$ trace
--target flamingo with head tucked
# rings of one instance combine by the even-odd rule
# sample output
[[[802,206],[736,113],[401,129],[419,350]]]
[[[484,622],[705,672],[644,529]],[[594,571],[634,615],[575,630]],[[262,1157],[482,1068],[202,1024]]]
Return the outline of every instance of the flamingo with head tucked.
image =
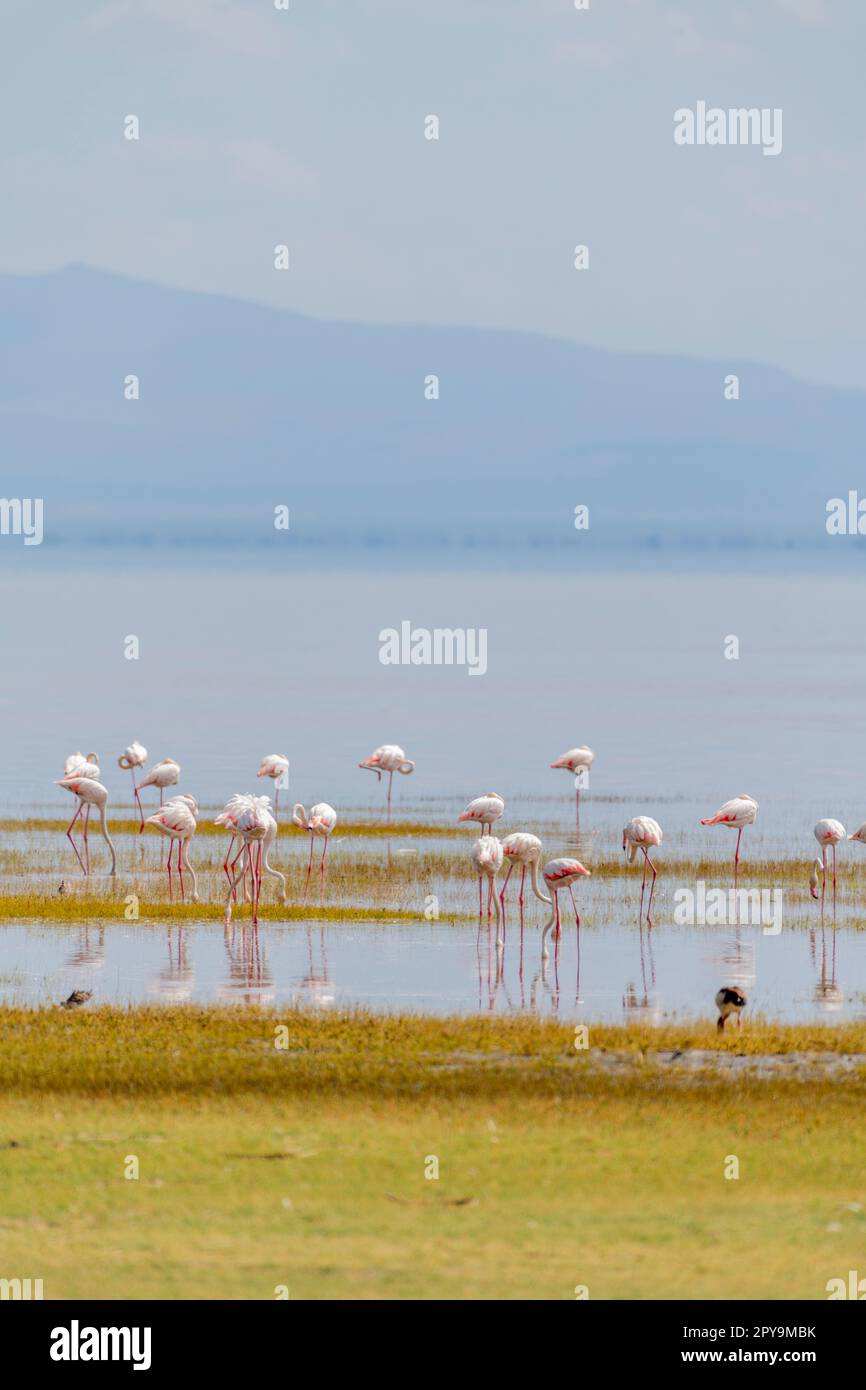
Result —
[[[278,814],[278,800],[280,785],[288,786],[289,760],[285,755],[271,754],[263,758],[257,773],[258,778],[266,776],[273,780],[275,789],[274,800],[274,814]]]
[[[100,776],[99,757],[94,751],[85,755],[79,752],[69,755],[64,761],[64,779],[72,776],[85,777],[98,781]]]
[[[549,765],[551,768],[568,770],[575,775],[576,813],[576,820],[579,829],[579,795],[581,785],[586,785],[588,775],[594,761],[594,753],[588,746],[582,745],[569,750]]]
[[[91,777],[74,775],[57,780],[57,785],[64,787],[78,798],[78,806],[66,832],[84,875],[89,876],[90,864],[88,833],[88,821],[91,807],[96,806],[99,812],[101,833],[110,850],[112,863],[110,875],[116,875],[116,857],[114,847],[107,830],[106,819],[106,809],[108,801],[108,790],[100,783]],[[85,856],[83,861],[72,835],[72,829],[78,817],[86,809],[83,825],[83,837]]]
[[[390,822],[391,810],[391,802],[393,775],[397,772],[403,775],[411,775],[415,769],[415,763],[407,759],[402,748],[397,745],[382,745],[358,765],[360,769],[374,771],[379,782],[386,771],[389,777],[387,795],[387,815]]]
[[[622,849],[627,852],[628,863],[633,864],[639,851],[643,853],[644,860],[639,922],[643,917],[643,906],[647,866],[652,870],[652,880],[646,918],[647,924],[651,926],[651,908],[657,872],[656,868],[649,856],[649,849],[662,845],[663,833],[657,821],[647,816],[639,816],[630,819],[623,830]]]
[[[738,877],[739,849],[742,832],[745,827],[754,823],[759,805],[749,794],[741,794],[722,805],[713,816],[701,820],[702,825],[723,825],[738,831],[734,862],[734,886],[737,887]]]

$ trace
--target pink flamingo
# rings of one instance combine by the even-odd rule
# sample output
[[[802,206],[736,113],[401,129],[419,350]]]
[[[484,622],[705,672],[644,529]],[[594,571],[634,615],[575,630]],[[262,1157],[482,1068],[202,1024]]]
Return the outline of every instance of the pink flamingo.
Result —
[[[278,813],[278,799],[281,780],[284,786],[288,786],[289,760],[285,755],[271,754],[263,758],[256,777],[270,777],[274,783],[274,815]]]
[[[505,801],[497,793],[489,793],[472,800],[458,817],[459,822],[469,821],[480,822],[482,835],[492,833],[492,824],[504,814]]]
[[[70,755],[65,759],[64,768],[64,778],[75,776],[87,778],[98,781],[100,776],[99,758],[95,752],[90,752],[86,756],[78,752]]]
[[[125,770],[130,770],[135,798],[135,779],[136,769],[144,765],[147,758],[147,751],[139,742],[134,740],[124,751],[118,759],[118,766]]]
[[[594,753],[588,746],[582,745],[568,751],[550,764],[551,769],[566,769],[575,775],[576,813],[576,820],[579,829],[579,798],[580,786],[586,784],[586,779],[594,761]]]
[[[135,787],[135,795],[141,816],[140,834],[144,828],[144,818],[140,800],[139,791],[149,786],[158,787],[160,792],[160,806],[164,805],[164,791],[167,787],[178,784],[180,776],[180,766],[173,758],[167,758],[162,760],[153,767]]]
[[[242,864],[230,882],[225,907],[225,923],[229,924],[231,917],[231,903],[237,883],[249,869],[251,884],[252,925],[257,926],[262,873],[263,845],[273,819],[270,813],[270,799],[266,797],[249,796],[238,814],[234,833],[244,841],[232,867],[246,853],[247,864]]]
[[[549,954],[546,943],[547,933],[554,927],[557,940],[561,933],[558,893],[565,887],[569,888],[575,913],[576,929],[580,929],[580,919],[573,890],[573,886],[580,878],[591,875],[591,871],[585,868],[578,860],[571,858],[556,858],[545,865],[543,875],[545,882],[551,893],[551,898],[547,900],[551,905],[550,917],[543,930],[542,937],[542,958],[547,959]]]
[[[391,815],[391,802],[393,775],[397,772],[403,775],[411,775],[415,769],[415,763],[406,759],[403,749],[396,745],[382,745],[357,766],[362,769],[375,772],[380,782],[384,771],[389,775],[387,795],[387,815],[389,822]]]
[[[657,821],[647,816],[639,816],[631,819],[623,829],[622,849],[627,852],[628,863],[633,864],[639,850],[644,856],[643,873],[639,920],[642,920],[647,866],[652,870],[652,879],[646,918],[647,924],[651,926],[651,909],[657,872],[656,868],[649,856],[649,848],[658,847],[662,844],[663,833]]]
[[[832,847],[833,861],[833,910],[835,918],[836,906],[836,846],[846,838],[846,831],[842,823],[834,819],[819,819],[814,828],[814,835],[821,849],[822,884],[821,889],[821,906],[823,911],[827,871],[827,849]],[[817,896],[817,890],[813,896]]]
[[[320,868],[321,872],[321,886],[324,893],[325,879],[325,861],[329,840],[337,821],[337,813],[328,803],[318,803],[311,808],[309,816],[302,804],[296,803],[293,809],[293,822],[310,835],[310,857],[305,885],[304,900],[306,899],[313,859],[314,840],[316,836],[324,839]]]
[[[734,861],[734,886],[737,887],[738,877],[739,849],[742,832],[745,827],[754,823],[758,809],[758,803],[749,794],[741,794],[722,805],[712,817],[700,820],[702,825],[723,825],[738,830]]]
[[[116,857],[114,847],[107,830],[106,819],[106,810],[108,799],[107,789],[94,778],[73,775],[59,780],[55,783],[78,797],[78,806],[66,832],[84,875],[89,876],[90,864],[88,833],[88,823],[91,806],[96,806],[99,812],[101,833],[109,848],[112,860],[110,875],[116,875]],[[72,834],[72,827],[86,806],[86,810],[83,823],[83,840],[86,860],[82,860]]]
[[[168,883],[170,901],[172,896],[171,858],[174,845],[177,844],[177,870],[180,882],[181,900],[185,901],[184,894],[183,867],[187,869],[192,881],[191,902],[199,902],[196,876],[188,858],[188,846],[197,829],[198,806],[193,796],[179,795],[164,803],[160,810],[148,817],[145,823],[154,826],[170,840],[167,863]]]
[[[530,871],[531,884],[535,897],[548,905],[552,900],[542,891],[539,880],[539,868],[543,852],[542,841],[536,836],[526,832],[514,832],[502,841],[502,851],[509,864],[500,897],[503,909],[508,882],[515,865],[521,865],[521,878],[519,896],[519,901],[522,917],[524,902],[524,890],[527,867]]]
[[[491,903],[493,904],[497,928],[497,944],[502,944],[502,905],[495,886],[495,879],[503,864],[503,846],[497,838],[489,835],[481,835],[472,844],[471,857],[479,882],[479,927],[482,921],[483,879],[487,879],[488,890],[487,899],[487,919],[489,924],[491,916]]]

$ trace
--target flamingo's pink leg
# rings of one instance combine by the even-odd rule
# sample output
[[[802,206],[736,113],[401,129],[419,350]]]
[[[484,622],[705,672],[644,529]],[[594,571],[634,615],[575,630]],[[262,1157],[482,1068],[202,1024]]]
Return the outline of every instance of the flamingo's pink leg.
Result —
[[[180,880],[181,899],[183,903],[185,899],[183,876],[182,867],[181,841],[179,838],[176,842],[177,846],[177,869]]]
[[[391,797],[392,793],[393,771],[389,772],[389,779],[387,797],[387,818],[390,823],[391,817]]]
[[[478,913],[479,927],[482,921],[483,905],[483,887],[482,876],[480,873],[478,878],[479,894],[479,915]]]
[[[740,843],[742,832],[742,826],[738,831],[737,844],[736,842],[734,867],[735,869],[734,884],[735,889],[738,883],[738,875],[739,853]]]
[[[822,915],[823,917],[827,866],[826,861],[826,846],[822,848],[822,882],[821,905]]]
[[[304,904],[306,902],[312,868],[314,845],[314,838],[312,832],[310,832],[310,854],[308,864],[308,868],[305,882],[304,897]]]
[[[643,907],[646,878],[646,852],[644,849],[644,861],[641,896],[639,915],[639,920],[643,919]]]
[[[140,817],[140,822],[139,833],[143,832],[145,823],[145,819],[143,813],[143,809],[140,800],[140,790],[138,786],[134,784],[135,799],[137,804]]]
[[[493,882],[492,877],[488,877],[487,913],[487,920],[490,924],[492,913],[492,902]]]
[[[649,857],[647,850],[644,848],[645,862],[645,869],[647,864],[651,868],[653,876],[651,885],[646,918],[648,925],[652,925],[650,920],[652,903],[657,872],[656,868]]]
[[[82,812],[84,805],[83,800],[79,799],[78,806],[67,828],[66,835],[70,842],[75,853],[84,876],[87,876],[87,871],[81,857],[71,832],[76,820]]]
[[[503,883],[503,887],[500,896],[500,903],[504,910],[505,896],[506,888],[514,866],[514,861],[512,860],[509,864],[507,873]]]
[[[519,903],[522,911],[524,903],[524,889],[526,870],[526,865],[522,866],[520,890],[519,893]]]
[[[168,883],[169,891],[169,899],[172,900],[172,876],[171,861],[173,846],[173,841],[169,839],[169,848],[167,862]]]
[[[575,913],[576,925],[578,928],[580,925],[580,920],[575,898],[574,893],[573,885],[569,884],[569,889]]]
[[[85,809],[83,821],[83,838],[85,854],[86,874],[89,875],[90,871],[90,860],[89,849],[88,830],[90,810],[90,805],[88,804]]]
[[[160,785],[160,807],[162,808],[164,804],[164,788]]]
[[[834,920],[835,922],[836,910],[836,847],[834,843],[833,848],[833,908]]]

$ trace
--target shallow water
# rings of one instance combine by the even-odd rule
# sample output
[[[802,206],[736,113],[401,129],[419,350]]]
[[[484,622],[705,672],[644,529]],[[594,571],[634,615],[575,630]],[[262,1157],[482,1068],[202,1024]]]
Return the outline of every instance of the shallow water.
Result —
[[[658,1022],[713,1014],[712,997],[721,982],[738,982],[749,994],[748,1012],[781,1021],[866,1018],[866,994],[857,984],[866,978],[866,932],[828,926],[767,936],[758,928],[687,928],[581,924],[579,959],[573,915],[564,912],[561,942],[545,964],[541,955],[541,914],[528,907],[522,939],[515,905],[510,913],[505,949],[499,954],[487,925],[315,923],[262,923],[255,929],[238,919],[226,933],[221,924],[77,926],[34,924],[4,926],[0,956],[0,1003],[56,1005],[73,990],[92,990],[94,1003],[198,1002],[335,1007],[363,1006],[385,1012],[453,1013],[529,1011],[588,1021],[615,1023],[637,1018]]]

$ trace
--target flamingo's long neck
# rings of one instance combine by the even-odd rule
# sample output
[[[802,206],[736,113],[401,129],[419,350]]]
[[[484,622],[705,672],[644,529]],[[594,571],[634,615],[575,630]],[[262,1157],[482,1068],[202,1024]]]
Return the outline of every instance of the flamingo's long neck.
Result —
[[[195,872],[189,860],[188,855],[189,839],[182,840],[182,849],[181,851],[183,863],[187,870],[191,878],[192,884],[192,895],[193,901],[197,901],[198,897],[197,890],[197,880]]]
[[[263,866],[266,873],[270,876],[274,877],[280,881],[283,901],[285,903],[287,886],[285,876],[279,871],[272,867],[269,862],[268,855],[270,844],[266,839],[263,860]]]
[[[550,915],[543,929],[542,936],[542,956],[545,960],[548,956],[547,945],[547,936],[549,931],[554,927],[556,919],[556,894],[554,890],[551,897],[547,900],[550,904]]]
[[[101,805],[99,808],[101,831],[110,851],[112,860],[112,867],[110,872],[111,876],[116,874],[116,856],[113,844],[107,830],[105,807]]]
[[[530,870],[531,876],[531,885],[534,893],[539,900],[548,904],[553,904],[553,899],[543,892],[539,881],[538,868],[538,861],[533,859]]]

